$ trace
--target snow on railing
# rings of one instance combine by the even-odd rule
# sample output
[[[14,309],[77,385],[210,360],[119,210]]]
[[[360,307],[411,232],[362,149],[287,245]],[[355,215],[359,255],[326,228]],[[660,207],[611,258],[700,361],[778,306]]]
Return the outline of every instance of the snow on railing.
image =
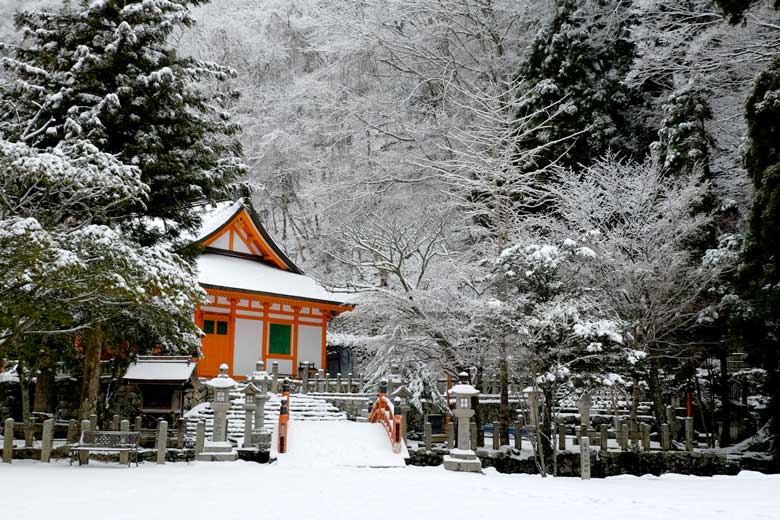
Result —
[[[380,394],[369,415],[368,423],[374,423],[381,422],[388,434],[391,444],[394,453],[400,453],[401,449],[402,437],[401,433],[402,427],[402,417],[400,413],[396,415],[393,404],[384,392]]]

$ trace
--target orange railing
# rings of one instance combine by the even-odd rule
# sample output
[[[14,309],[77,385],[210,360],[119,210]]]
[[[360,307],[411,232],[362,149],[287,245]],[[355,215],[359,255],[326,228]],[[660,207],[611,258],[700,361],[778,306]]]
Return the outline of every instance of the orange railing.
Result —
[[[284,392],[282,395],[282,400],[278,423],[278,453],[286,453],[288,445],[288,429],[290,396],[289,392]]]
[[[378,398],[371,411],[368,421],[372,423],[382,422],[389,436],[392,448],[394,453],[400,453],[402,444],[402,416],[400,411],[396,414],[394,410],[394,406],[385,393],[380,393]]]

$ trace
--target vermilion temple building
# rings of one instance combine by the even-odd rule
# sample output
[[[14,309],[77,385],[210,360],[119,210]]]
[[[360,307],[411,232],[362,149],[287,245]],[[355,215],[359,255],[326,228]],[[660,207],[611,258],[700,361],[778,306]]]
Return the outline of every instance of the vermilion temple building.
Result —
[[[250,207],[240,201],[222,206],[205,215],[201,229],[193,241],[204,247],[197,260],[199,282],[207,293],[209,303],[197,309],[195,321],[205,334],[202,344],[203,357],[197,363],[197,374],[201,377],[215,377],[221,363],[228,363],[231,377],[241,379],[250,374],[261,357],[269,367],[271,361],[279,361],[279,373],[297,377],[300,362],[313,362],[316,368],[326,368],[326,337],[328,324],[333,317],[352,308],[336,295],[328,291],[302,272],[284,253],[272,239]]]

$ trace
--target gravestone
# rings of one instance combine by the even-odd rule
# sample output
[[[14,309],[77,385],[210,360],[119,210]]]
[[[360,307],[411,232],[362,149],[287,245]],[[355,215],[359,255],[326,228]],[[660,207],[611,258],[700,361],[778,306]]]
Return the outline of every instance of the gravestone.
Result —
[[[129,420],[125,419],[120,422],[119,426],[119,430],[123,432],[128,432],[130,429],[130,425]],[[129,452],[125,451],[120,452],[120,464],[127,465],[129,461]]]
[[[53,419],[48,419],[43,422],[41,451],[40,458],[41,462],[46,463],[50,461],[53,444],[53,429],[54,423]]]
[[[580,445],[581,479],[585,480],[589,480],[591,478],[590,463],[590,447],[589,445],[590,441],[589,437],[586,435],[581,438]]]
[[[156,464],[165,464],[165,460],[167,448],[167,439],[168,425],[167,421],[162,420],[159,424],[157,437],[156,456]]]
[[[7,418],[4,423],[4,428],[3,435],[4,433],[3,452],[3,462],[11,464],[13,456],[14,423],[14,420],[11,418]]]

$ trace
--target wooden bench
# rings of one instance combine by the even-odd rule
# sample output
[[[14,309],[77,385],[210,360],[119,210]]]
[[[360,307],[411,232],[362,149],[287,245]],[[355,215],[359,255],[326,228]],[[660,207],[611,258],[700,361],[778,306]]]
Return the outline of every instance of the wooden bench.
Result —
[[[87,431],[82,432],[79,442],[70,448],[70,465],[77,457],[81,466],[80,452],[91,452],[128,453],[128,467],[133,460],[138,466],[138,455],[140,436],[140,432],[112,431]]]

